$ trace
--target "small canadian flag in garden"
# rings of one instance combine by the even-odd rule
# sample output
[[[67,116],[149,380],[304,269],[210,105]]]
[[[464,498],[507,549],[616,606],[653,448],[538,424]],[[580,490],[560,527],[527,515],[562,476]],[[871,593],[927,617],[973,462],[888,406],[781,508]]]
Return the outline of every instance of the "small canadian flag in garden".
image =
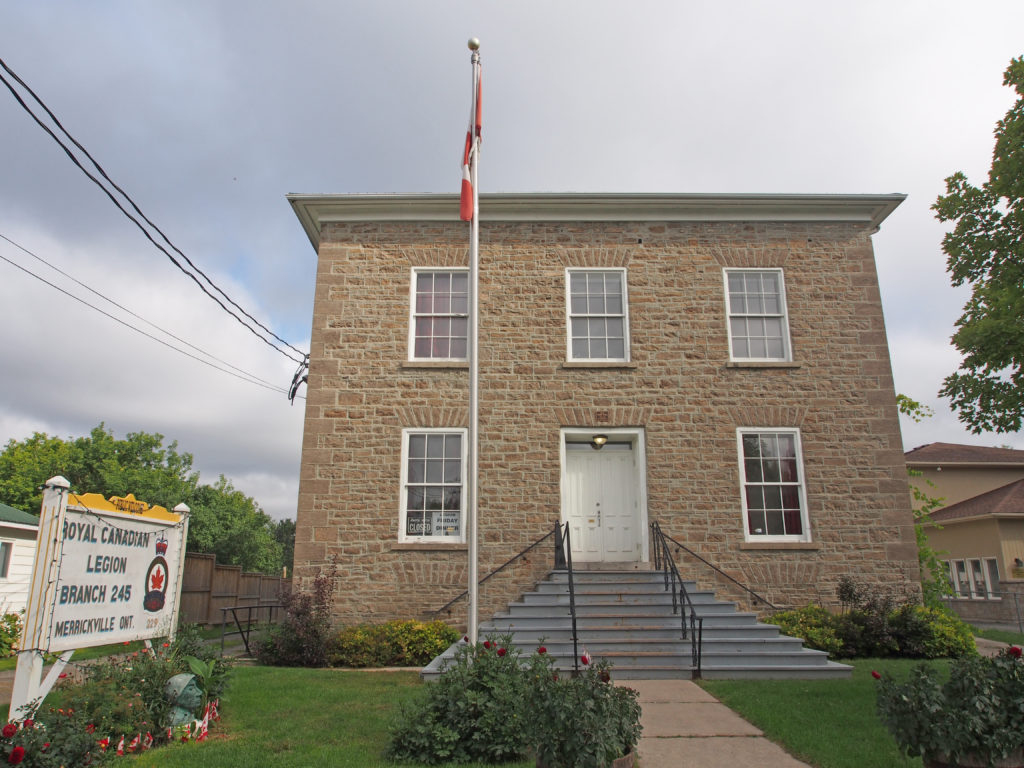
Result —
[[[591,656],[585,648],[580,658],[581,662],[585,665],[590,665],[592,660]]]

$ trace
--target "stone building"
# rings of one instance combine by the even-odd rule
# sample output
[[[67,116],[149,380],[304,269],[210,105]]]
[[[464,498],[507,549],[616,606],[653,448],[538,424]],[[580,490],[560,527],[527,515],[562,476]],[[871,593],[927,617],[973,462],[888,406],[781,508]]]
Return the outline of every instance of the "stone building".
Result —
[[[655,521],[680,544],[777,606],[836,603],[836,582],[845,573],[867,582],[917,588],[918,572],[910,503],[871,236],[904,197],[900,195],[497,194],[481,196],[479,374],[479,573],[484,576],[548,533],[557,521],[570,523],[576,567],[646,568],[651,560],[649,526]],[[458,199],[449,195],[295,195],[288,197],[318,256],[295,553],[295,576],[306,580],[335,557],[340,579],[334,618],[344,623],[430,616],[467,587],[465,488],[468,413],[467,316],[468,225],[458,221]],[[546,546],[504,570],[481,589],[480,618],[513,600],[552,566]],[[681,549],[683,576],[728,594],[735,584]],[[441,614],[456,623],[466,620],[464,599]]]

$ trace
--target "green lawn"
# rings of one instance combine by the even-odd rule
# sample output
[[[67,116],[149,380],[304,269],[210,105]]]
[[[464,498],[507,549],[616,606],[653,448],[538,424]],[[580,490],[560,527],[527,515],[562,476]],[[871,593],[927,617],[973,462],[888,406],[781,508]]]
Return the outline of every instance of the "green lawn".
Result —
[[[983,629],[972,626],[972,631],[976,636],[1007,643],[1013,645],[1024,645],[1024,634],[1017,632],[995,629]]]
[[[780,744],[792,755],[819,768],[898,768],[923,766],[920,758],[908,758],[900,754],[895,742],[879,721],[875,708],[876,682],[871,675],[872,670],[903,678],[911,668],[921,662],[899,659],[861,659],[851,662],[855,669],[849,680],[815,681],[748,680],[744,681],[701,681],[701,686],[763,731],[768,738]],[[948,666],[948,662],[938,661],[932,663]]]
[[[276,768],[367,768],[392,765],[381,757],[387,742],[387,728],[401,703],[412,698],[421,684],[416,672],[375,672],[297,669],[245,666],[234,669],[231,685],[223,700],[223,719],[207,742],[200,744],[180,744],[146,753],[132,760],[135,766],[194,768],[253,768],[270,765]],[[533,768],[531,763],[508,764],[508,768]]]

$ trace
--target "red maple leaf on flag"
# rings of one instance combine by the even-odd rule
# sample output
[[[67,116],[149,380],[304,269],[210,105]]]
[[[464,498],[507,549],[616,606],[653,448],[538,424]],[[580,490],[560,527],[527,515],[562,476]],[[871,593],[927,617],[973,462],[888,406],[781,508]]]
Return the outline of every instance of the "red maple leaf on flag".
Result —
[[[164,575],[159,569],[152,574],[151,581],[151,590],[160,590],[163,584],[164,579]]]

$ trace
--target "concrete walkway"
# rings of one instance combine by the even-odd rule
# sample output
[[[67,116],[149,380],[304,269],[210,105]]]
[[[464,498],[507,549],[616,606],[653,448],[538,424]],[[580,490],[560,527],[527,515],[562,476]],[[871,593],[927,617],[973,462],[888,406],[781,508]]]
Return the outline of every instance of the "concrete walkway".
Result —
[[[761,768],[808,768],[808,764],[798,761],[765,737],[763,733],[691,681],[683,680],[623,680],[619,684],[633,688],[639,692],[642,730],[638,754],[640,768],[720,768],[724,766],[757,766]]]

